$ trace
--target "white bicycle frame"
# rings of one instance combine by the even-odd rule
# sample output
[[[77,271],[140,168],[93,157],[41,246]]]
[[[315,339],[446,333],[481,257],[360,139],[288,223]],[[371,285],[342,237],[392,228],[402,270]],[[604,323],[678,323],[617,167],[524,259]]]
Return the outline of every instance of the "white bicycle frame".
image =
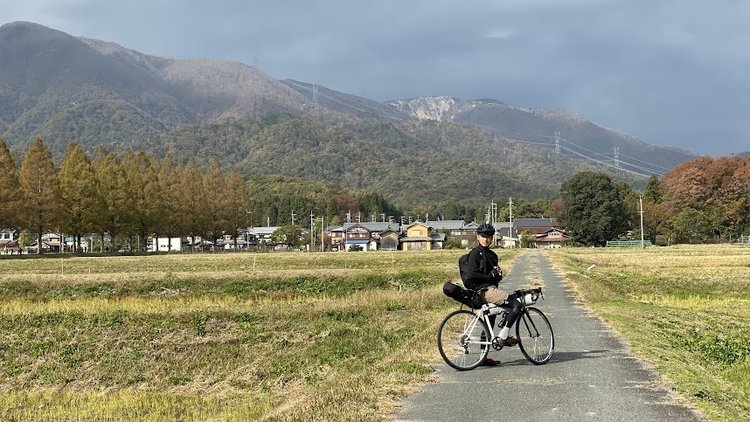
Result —
[[[495,308],[502,308],[502,307],[493,303],[489,304],[483,304],[479,310],[475,311],[475,315],[468,327],[464,330],[464,334],[470,339],[472,337],[468,334],[473,332],[480,319],[484,320],[489,330],[489,341],[480,341],[476,342],[472,341],[466,344],[477,344],[485,346],[488,345],[492,345],[496,336],[494,332],[492,324],[490,322],[489,317],[493,315],[498,315],[503,311],[501,311],[496,314],[489,314]]]

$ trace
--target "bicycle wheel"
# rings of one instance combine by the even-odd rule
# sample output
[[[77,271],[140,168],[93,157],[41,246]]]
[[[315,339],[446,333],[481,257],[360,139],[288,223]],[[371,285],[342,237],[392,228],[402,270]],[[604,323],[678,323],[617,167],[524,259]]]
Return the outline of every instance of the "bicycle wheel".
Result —
[[[547,363],[552,357],[554,350],[554,336],[552,328],[547,318],[539,309],[532,307],[527,307],[525,311],[520,315],[516,324],[516,335],[520,341],[519,346],[524,356],[531,362],[537,365],[541,365]]]
[[[468,310],[458,310],[446,316],[440,325],[436,336],[437,344],[440,354],[446,363],[457,370],[469,370],[478,366],[484,359],[489,351],[491,342],[488,327],[484,321]]]

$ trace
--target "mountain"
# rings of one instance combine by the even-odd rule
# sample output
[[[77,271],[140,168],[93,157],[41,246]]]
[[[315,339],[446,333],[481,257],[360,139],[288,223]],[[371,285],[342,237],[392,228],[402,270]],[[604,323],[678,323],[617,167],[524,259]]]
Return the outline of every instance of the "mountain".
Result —
[[[362,97],[344,93],[313,84],[288,79],[280,81],[296,91],[312,104],[321,106],[329,110],[343,113],[354,114],[365,117],[381,117],[389,119],[402,120],[406,120],[411,118],[408,113],[404,113],[391,105],[382,103]]]
[[[0,134],[14,151],[23,152],[35,137],[41,137],[58,160],[73,139],[90,152],[100,145],[115,152],[133,148],[163,156],[167,153],[181,160],[218,158],[225,167],[235,167],[248,174],[275,174],[336,182],[345,186],[378,190],[405,207],[439,201],[478,201],[509,196],[538,197],[552,194],[575,172],[585,170],[605,171],[636,184],[645,182],[642,174],[662,173],[692,155],[672,148],[653,146],[600,126],[579,115],[565,110],[529,110],[487,99],[464,101],[449,97],[420,98],[382,103],[309,83],[291,80],[279,81],[251,66],[227,61],[204,59],[179,60],[148,55],[108,42],[76,37],[33,23],[17,22],[0,26]],[[559,154],[555,151],[554,132],[558,135]],[[613,158],[614,146],[619,148],[618,161]]]
[[[393,101],[389,103],[403,113],[417,119],[424,119],[471,124],[520,142],[556,148],[566,155],[604,163],[609,166],[642,174],[663,174],[681,162],[694,158],[694,154],[672,147],[654,146],[622,133],[600,126],[581,115],[567,110],[530,109],[514,107],[498,101],[488,99],[465,101],[450,97],[432,97]]]
[[[36,136],[42,137],[57,156],[73,138],[88,148],[100,145],[111,147],[137,139],[148,139],[177,127],[251,114],[300,113],[306,108],[305,99],[287,86],[258,70],[244,64],[215,60],[176,60],[151,56],[124,48],[116,44],[83,38],[76,38],[59,31],[28,22],[14,22],[0,27],[0,133],[12,145],[18,145],[21,149]]]

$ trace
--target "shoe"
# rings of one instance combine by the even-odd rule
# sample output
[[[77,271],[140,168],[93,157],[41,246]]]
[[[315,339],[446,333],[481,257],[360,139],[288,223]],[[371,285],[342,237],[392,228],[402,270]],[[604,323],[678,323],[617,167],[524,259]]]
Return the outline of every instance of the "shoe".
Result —
[[[482,362],[480,365],[481,366],[497,366],[501,364],[501,362],[488,357],[486,357]]]
[[[517,337],[513,336],[510,336],[503,340],[503,345],[506,346],[511,347],[516,345],[519,343],[519,339]]]

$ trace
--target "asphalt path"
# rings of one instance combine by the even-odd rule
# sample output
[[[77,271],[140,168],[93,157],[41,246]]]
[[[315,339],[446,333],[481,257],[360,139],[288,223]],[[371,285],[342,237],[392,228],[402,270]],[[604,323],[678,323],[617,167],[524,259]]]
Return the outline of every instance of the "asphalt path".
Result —
[[[457,371],[442,363],[437,367],[438,383],[428,385],[420,392],[403,401],[401,410],[395,417],[401,421],[694,421],[704,421],[699,414],[677,403],[657,374],[629,354],[628,346],[600,321],[576,303],[541,251],[530,250],[517,258],[501,286],[510,290],[524,287],[529,280],[541,280],[545,297],[535,305],[547,315],[555,333],[555,353],[546,365],[536,366],[527,361],[517,347],[490,352],[490,357],[502,361],[500,366],[480,367],[470,371]]]

